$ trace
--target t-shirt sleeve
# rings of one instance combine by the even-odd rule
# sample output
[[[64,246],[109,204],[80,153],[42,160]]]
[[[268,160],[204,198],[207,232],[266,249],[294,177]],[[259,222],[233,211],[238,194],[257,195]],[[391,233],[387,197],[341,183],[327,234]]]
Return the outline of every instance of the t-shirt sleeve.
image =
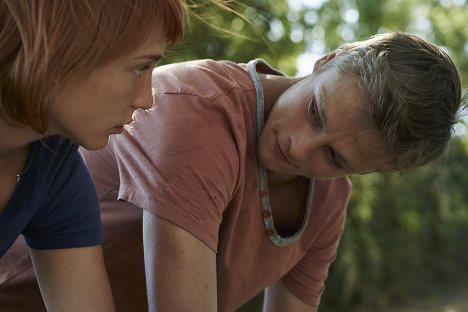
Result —
[[[231,130],[235,125],[231,124],[230,113],[223,110],[227,105],[213,105],[218,101],[231,101],[228,97],[206,98],[191,94],[165,92],[156,98],[156,109],[138,113],[136,122],[130,134],[120,136],[114,141],[120,175],[121,183],[119,193],[119,198],[149,211],[179,226],[202,241],[217,252],[218,232],[224,210],[227,206],[234,192],[239,170],[239,164],[237,146]]]
[[[60,162],[55,171],[49,171],[49,176],[44,178],[43,182],[45,201],[44,207],[38,211],[23,232],[27,243],[30,247],[38,249],[54,249],[92,246],[101,244],[101,228],[99,206],[95,189],[88,170],[81,155],[75,145],[62,160],[60,154],[56,157]]]
[[[333,202],[333,206],[329,205],[325,205],[329,211],[334,212],[327,216],[322,225],[320,234],[311,246],[303,258],[282,278],[282,282],[288,290],[300,300],[310,305],[315,306],[319,305],[321,296],[324,289],[324,283],[328,275],[328,271],[329,267],[335,258],[340,239],[344,229],[346,214],[346,208],[349,200],[351,185],[347,178],[342,178],[331,182],[330,192],[327,197]],[[313,209],[311,213],[311,218],[314,218]]]

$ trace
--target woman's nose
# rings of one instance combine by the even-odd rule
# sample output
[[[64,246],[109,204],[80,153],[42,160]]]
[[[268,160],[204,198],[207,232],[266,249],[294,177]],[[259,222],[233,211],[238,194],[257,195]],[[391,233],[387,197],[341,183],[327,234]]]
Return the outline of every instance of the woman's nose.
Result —
[[[145,109],[149,109],[153,107],[153,99],[152,92],[150,91],[144,94],[140,94],[135,98],[133,107],[134,106],[136,108]]]
[[[149,109],[153,107],[153,103],[154,99],[153,94],[151,82],[151,71],[147,71],[149,72],[149,74],[145,74],[145,76],[141,77],[142,81],[138,87],[136,97],[135,97],[133,106],[136,108],[147,109]]]

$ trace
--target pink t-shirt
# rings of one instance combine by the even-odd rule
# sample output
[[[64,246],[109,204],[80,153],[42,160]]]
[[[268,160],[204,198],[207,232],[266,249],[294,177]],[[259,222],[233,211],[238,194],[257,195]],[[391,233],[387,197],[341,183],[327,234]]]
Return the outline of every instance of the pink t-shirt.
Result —
[[[350,185],[347,178],[324,181],[316,181],[307,222],[304,226],[302,235],[285,246],[278,246],[271,240],[265,227],[264,214],[260,199],[258,161],[256,156],[257,128],[257,92],[246,66],[224,61],[203,60],[160,67],[154,71],[153,82],[156,93],[154,110],[139,114],[130,134],[112,137],[106,151],[85,155],[93,173],[96,185],[101,194],[116,187],[120,179],[118,199],[147,210],[176,224],[191,233],[217,252],[218,296],[220,311],[230,311],[239,307],[269,285],[282,278],[287,288],[301,300],[312,305],[317,305],[330,264],[334,258],[345,220],[345,210],[350,191]],[[268,70],[263,63],[257,61],[257,68]],[[110,169],[115,174],[109,179],[104,179]]]
[[[94,152],[83,152],[94,179],[100,199],[104,236],[104,252],[118,311],[144,311],[146,305],[141,225],[142,208],[170,221],[194,235],[217,253],[218,299],[219,311],[233,311],[280,278],[289,291],[303,301],[314,306],[318,305],[329,266],[334,259],[345,221],[346,208],[350,192],[350,183],[346,177],[325,181],[315,181],[302,226],[292,238],[282,240],[274,230],[267,225],[275,222],[262,204],[261,197],[268,200],[267,193],[260,191],[258,160],[256,156],[257,128],[257,104],[261,106],[258,87],[252,82],[258,80],[256,72],[249,73],[246,65],[223,61],[202,60],[160,67],[153,72],[156,108],[147,112],[139,112],[131,133],[111,137],[108,147]],[[251,64],[259,71],[272,74],[280,74],[258,60]],[[0,305],[3,292],[0,287]]]

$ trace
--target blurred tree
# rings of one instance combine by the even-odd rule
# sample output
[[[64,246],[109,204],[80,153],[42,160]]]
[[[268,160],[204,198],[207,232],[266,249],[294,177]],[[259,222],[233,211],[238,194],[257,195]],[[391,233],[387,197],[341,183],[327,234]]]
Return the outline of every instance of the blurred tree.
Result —
[[[466,138],[459,137],[453,144],[447,158],[443,161],[420,169],[416,172],[400,177],[395,174],[374,174],[366,176],[352,176],[353,192],[347,222],[347,227],[340,246],[338,256],[332,267],[326,286],[321,311],[339,311],[345,309],[350,312],[354,306],[358,311],[378,311],[391,303],[409,299],[414,296],[428,296],[435,293],[444,295],[445,285],[466,285],[468,269],[465,264],[468,259],[468,252],[465,247],[468,243],[468,194],[466,190],[468,183],[468,171],[467,164],[468,143]]]
[[[256,0],[226,1],[227,5],[235,12],[223,10],[206,0],[191,0],[193,11],[198,18],[193,16],[189,20],[185,42],[167,58],[168,62],[181,61],[200,58],[229,59],[238,62],[245,62],[255,57],[262,57],[288,74],[295,74],[298,70],[296,62],[298,56],[307,51],[321,54],[331,51],[346,42],[364,39],[376,33],[392,30],[412,32],[445,48],[450,54],[459,68],[465,85],[468,80],[468,28],[466,24],[468,17],[468,0],[383,0],[379,1],[363,0]],[[312,69],[313,59],[307,66]]]
[[[231,1],[228,5],[235,13],[210,5],[200,4],[193,9],[195,14],[189,20],[185,39],[183,45],[171,53],[167,59],[168,62],[174,62],[201,58],[226,59],[236,62],[247,62],[254,58],[263,58],[273,66],[278,68],[290,75],[294,75],[296,71],[296,57],[305,50],[305,41],[296,35],[299,22],[292,22],[287,2],[283,0],[276,1],[262,0],[255,1]],[[201,0],[194,3],[200,3]]]
[[[466,0],[432,0],[428,1],[416,0],[383,0],[379,1],[363,0],[322,0],[320,7],[309,8],[305,5],[299,6],[305,16],[316,16],[316,21],[311,27],[312,36],[306,37],[309,50],[313,50],[317,40],[323,44],[318,45],[323,48],[316,51],[320,54],[334,49],[345,42],[364,39],[376,33],[390,30],[411,32],[445,48],[450,54],[459,67],[465,87],[468,80],[468,28],[466,24],[468,17],[468,4]],[[299,0],[290,0],[294,2]]]

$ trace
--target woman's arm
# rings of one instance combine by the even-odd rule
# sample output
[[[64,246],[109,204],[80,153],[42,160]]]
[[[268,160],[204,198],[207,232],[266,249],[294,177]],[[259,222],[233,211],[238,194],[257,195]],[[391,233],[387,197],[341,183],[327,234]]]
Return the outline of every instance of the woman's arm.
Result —
[[[112,294],[103,259],[101,246],[94,246],[92,247],[46,250],[31,249],[31,255],[42,295],[46,306],[49,312],[58,311],[72,311],[76,312],[83,311],[100,311],[104,312],[111,311],[115,311]]]
[[[301,301],[290,292],[286,288],[281,281],[277,281],[276,283],[268,287],[265,291],[263,311],[268,312],[287,312],[291,311],[300,312],[316,312],[318,308],[308,305]]]
[[[172,311],[213,312],[217,311],[216,256],[215,252],[200,240],[188,232],[176,225],[145,210],[143,216],[143,233],[146,279],[149,311]]]

